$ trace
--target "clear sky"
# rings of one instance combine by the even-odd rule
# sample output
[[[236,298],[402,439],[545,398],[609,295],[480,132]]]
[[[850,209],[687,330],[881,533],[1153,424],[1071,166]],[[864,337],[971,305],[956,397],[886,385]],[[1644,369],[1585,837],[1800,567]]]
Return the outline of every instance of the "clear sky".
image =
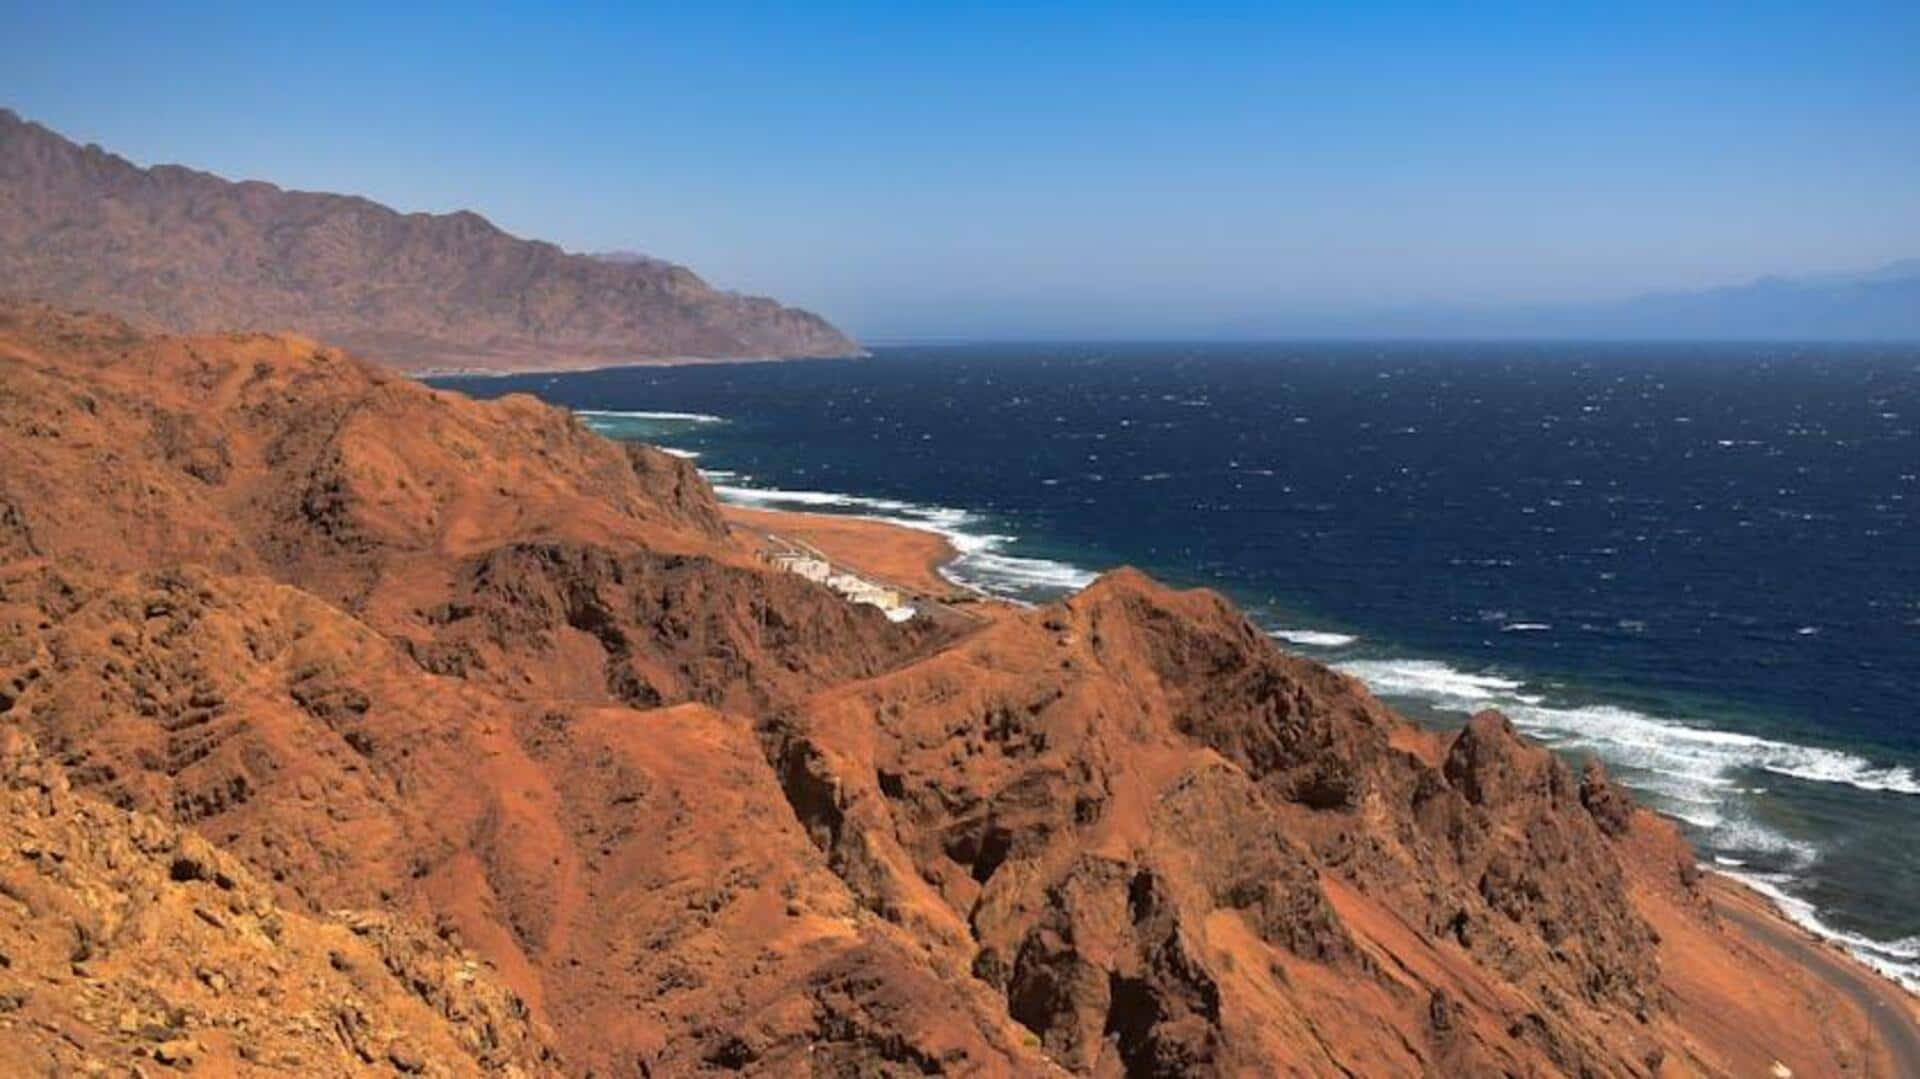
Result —
[[[143,164],[170,160],[294,187],[361,193],[405,210],[476,209],[510,231],[580,250],[635,249],[686,263],[717,283],[811,306],[868,339],[1084,333],[1198,334],[1302,314],[1428,303],[1493,303],[1593,297],[1870,265],[1920,254],[1920,3],[1208,5],[731,5],[418,11],[398,5],[251,5],[194,12],[13,0],[0,41],[0,102],[81,141],[96,141]]]

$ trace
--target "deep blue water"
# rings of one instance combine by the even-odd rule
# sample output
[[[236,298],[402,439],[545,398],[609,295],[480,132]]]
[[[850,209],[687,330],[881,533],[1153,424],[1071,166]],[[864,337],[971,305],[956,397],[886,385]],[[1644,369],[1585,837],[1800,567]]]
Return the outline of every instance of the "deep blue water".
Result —
[[[581,410],[602,430],[695,452],[726,498],[891,517],[950,532],[964,549],[955,577],[1014,597],[1042,599],[1118,562],[1138,565],[1169,581],[1226,590],[1288,646],[1350,670],[1413,713],[1442,725],[1477,707],[1498,706],[1534,735],[1573,754],[1597,753],[1655,804],[1682,821],[1707,857],[1771,889],[1888,970],[1920,975],[1920,347],[1498,344],[1156,345],[893,347],[864,360],[620,370],[442,382],[480,396],[523,390]]]

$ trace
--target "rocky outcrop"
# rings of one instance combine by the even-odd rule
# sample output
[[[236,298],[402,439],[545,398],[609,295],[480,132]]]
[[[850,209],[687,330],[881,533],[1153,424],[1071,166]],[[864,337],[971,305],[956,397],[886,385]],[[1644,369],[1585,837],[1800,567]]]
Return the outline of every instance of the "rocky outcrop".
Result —
[[[848,688],[768,725],[794,804],[839,873],[872,911],[931,940],[1005,995],[1008,1009],[1063,1065],[1100,1074],[1234,1074],[1278,1058],[1307,1071],[1362,1048],[1397,1066],[1439,1071],[1459,1055],[1446,1038],[1470,1037],[1475,1058],[1509,1068],[1615,1070],[1592,1024],[1642,1024],[1657,1006],[1657,941],[1632,908],[1618,861],[1563,763],[1519,740],[1498,716],[1481,717],[1454,739],[1440,768],[1390,744],[1414,733],[1351,680],[1276,651],[1256,629],[1210,593],[1171,594],[1131,571],[1108,576],[1068,603],[1002,622],[935,658]],[[1509,1003],[1472,1023],[1455,1015],[1447,982],[1404,969],[1356,932],[1345,902],[1405,921],[1503,985]],[[1318,998],[1293,972],[1312,968],[1371,988],[1386,1009],[1356,1028],[1343,1001]]]
[[[284,905],[316,915],[342,907],[382,909],[432,925],[497,962],[505,980],[556,1027],[572,1067],[606,1070],[614,1060],[644,1059],[674,1075],[713,1058],[788,1065],[812,1052],[918,1070],[922,1063],[987,1067],[1030,1057],[1011,1024],[963,974],[928,963],[911,937],[864,912],[809,845],[745,719],[697,706],[647,711],[555,699],[509,703],[463,679],[435,676],[361,622],[295,588],[191,568],[124,576],[27,564],[0,575],[0,684],[10,688],[4,723],[36,734],[66,773],[95,796],[195,826],[274,883]]]
[[[404,368],[529,369],[636,363],[675,358],[851,356],[859,347],[815,314],[715,289],[683,267],[655,260],[613,260],[565,253],[554,245],[512,237],[474,213],[402,214],[362,198],[284,190],[258,181],[238,183],[175,165],[141,168],[96,146],[80,146],[0,108],[0,293],[107,309],[157,328],[290,330],[326,337]]]
[[[463,565],[450,599],[427,613],[434,637],[412,647],[425,667],[491,683],[510,694],[603,699],[642,708],[693,700],[750,713],[799,699],[828,686],[897,666],[938,643],[942,634],[924,620],[897,627],[872,607],[851,605],[799,577],[720,563],[711,558],[548,542],[497,547]]]
[[[0,819],[7,840],[0,854],[0,1056],[15,1074],[95,1074],[144,1064],[213,1073],[251,1071],[343,1074],[542,1075],[566,1068],[519,997],[502,986],[487,964],[434,936],[384,914],[342,912],[315,917],[284,910],[246,867],[193,833],[76,795],[60,767],[44,759],[20,731],[0,728]]]

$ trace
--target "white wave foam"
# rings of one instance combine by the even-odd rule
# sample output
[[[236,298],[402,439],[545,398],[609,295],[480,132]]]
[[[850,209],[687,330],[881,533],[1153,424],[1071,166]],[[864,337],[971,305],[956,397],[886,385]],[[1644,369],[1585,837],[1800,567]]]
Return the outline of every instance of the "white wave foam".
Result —
[[[1342,648],[1355,644],[1360,639],[1356,636],[1334,632],[1305,629],[1283,629],[1267,630],[1269,636],[1292,643],[1311,647],[1333,649]]]
[[[1382,694],[1416,698],[1449,710],[1466,712],[1498,707],[1522,730],[1560,744],[1586,747],[1612,762],[1656,775],[1680,778],[1692,787],[1732,788],[1738,770],[1763,770],[1808,781],[1838,784],[1874,792],[1920,795],[1920,779],[1910,767],[1880,765],[1844,750],[1790,743],[1754,735],[1707,728],[1610,705],[1561,706],[1547,704],[1543,697],[1520,692],[1525,683],[1499,674],[1463,671],[1434,660],[1370,659],[1338,665]]]
[[[1049,598],[1085,587],[1098,576],[1085,568],[1054,560],[1009,554],[1006,550],[1016,537],[981,531],[982,518],[967,510],[915,503],[896,499],[821,491],[751,487],[738,484],[715,484],[716,495],[729,502],[771,508],[793,508],[844,513],[940,534],[953,546],[957,556],[940,570],[942,575],[964,587],[1005,598],[1027,601]]]
[[[698,451],[693,451],[657,444],[656,448],[669,455],[689,460],[698,459],[702,454]]]
[[[1532,622],[1517,622],[1504,625],[1500,628],[1502,632],[1543,632],[1552,630],[1552,624]]]
[[[1773,773],[1816,782],[1840,783],[1871,791],[1880,791],[1920,796],[1920,780],[1910,768],[1897,766],[1877,767],[1852,755],[1825,749],[1777,744],[1761,767]]]
[[[1474,711],[1524,699],[1517,694],[1523,683],[1517,680],[1488,673],[1468,673],[1437,661],[1418,659],[1356,660],[1337,665],[1345,672],[1359,678],[1377,693],[1421,699],[1453,710]]]
[[[703,424],[725,423],[724,417],[704,413],[646,410],[574,409],[578,416],[613,419],[634,419],[667,422],[679,422]]]
[[[1498,707],[1522,730],[1559,750],[1586,750],[1606,760],[1658,808],[1697,830],[1708,853],[1744,865],[1751,857],[1804,872],[1819,860],[1819,847],[1764,823],[1754,815],[1753,789],[1740,778],[1757,770],[1879,793],[1920,796],[1920,781],[1908,767],[1880,765],[1845,751],[1708,728],[1611,705],[1555,705],[1523,692],[1524,682],[1495,673],[1463,671],[1433,660],[1367,659],[1337,665],[1384,695],[1411,697],[1447,710],[1469,712]],[[1861,950],[1872,942],[1846,941],[1862,958],[1903,980],[1920,976],[1920,965],[1909,964],[1897,973],[1898,957],[1887,954],[1880,942],[1877,962]],[[1812,908],[1803,903],[1799,920],[1811,928]]]
[[[750,505],[798,505],[813,508],[834,508],[857,509],[894,513],[903,513],[916,508],[912,503],[896,500],[809,490],[789,490],[716,484],[713,491],[720,497],[731,502]]]
[[[1053,560],[1002,555],[989,552],[976,552],[963,555],[941,571],[958,583],[984,591],[1025,599],[1028,593],[1065,594],[1080,590],[1093,582],[1098,574],[1073,565]]]
[[[1845,947],[1859,959],[1913,991],[1920,993],[1920,936],[1884,942],[1839,930],[1823,921],[1814,906],[1784,889],[1797,878],[1783,873],[1759,874],[1745,868],[1758,859],[1760,865],[1789,866],[1796,874],[1812,870],[1822,853],[1816,844],[1784,833],[1756,817],[1752,797],[1765,790],[1741,782],[1742,773],[1761,771],[1892,795],[1920,795],[1920,780],[1909,767],[1881,765],[1849,752],[1697,726],[1612,705],[1560,706],[1523,694],[1523,682],[1497,674],[1463,671],[1435,661],[1373,659],[1338,665],[1384,694],[1411,697],[1457,712],[1499,707],[1520,729],[1558,749],[1582,749],[1608,760],[1628,782],[1664,812],[1690,825],[1702,838],[1702,849],[1722,871],[1766,893],[1794,922]]]
[[[1646,770],[1694,777],[1698,781],[1733,787],[1733,773],[1739,770],[1762,770],[1810,781],[1844,785],[1867,791],[1920,795],[1920,780],[1908,767],[1879,765],[1843,750],[1794,744],[1758,736],[1699,727],[1612,706],[1561,708],[1524,705],[1510,709],[1514,722],[1524,728],[1543,727],[1576,734],[1598,752]]]
[[[1888,941],[1877,940],[1833,927],[1820,918],[1814,905],[1790,893],[1784,886],[1793,883],[1793,878],[1784,875],[1741,872],[1722,867],[1713,870],[1764,895],[1792,921],[1816,935],[1839,944],[1861,961],[1916,994],[1920,994],[1920,935]]]
[[[1819,860],[1820,848],[1756,819],[1751,800],[1755,789],[1740,782],[1741,773],[1759,770],[1868,791],[1907,795],[1920,794],[1920,781],[1908,767],[1878,765],[1852,753],[1692,725],[1611,705],[1557,706],[1521,692],[1524,682],[1498,674],[1463,671],[1435,661],[1372,659],[1338,665],[1382,694],[1416,698],[1449,710],[1468,712],[1497,707],[1521,729],[1558,749],[1582,749],[1606,759],[1657,807],[1691,826],[1703,837],[1705,850],[1722,866],[1744,866],[1754,857],[1804,873]],[[1920,938],[1884,943],[1837,931],[1819,920],[1813,906],[1761,880],[1759,884],[1797,923],[1843,944],[1864,961],[1920,993]]]

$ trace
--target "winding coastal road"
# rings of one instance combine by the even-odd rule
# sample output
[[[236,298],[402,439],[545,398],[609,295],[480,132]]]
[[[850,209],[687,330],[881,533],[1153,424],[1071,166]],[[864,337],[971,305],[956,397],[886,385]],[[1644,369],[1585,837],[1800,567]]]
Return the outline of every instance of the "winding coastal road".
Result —
[[[1920,1077],[1920,1020],[1916,1020],[1914,1003],[1900,988],[1861,969],[1857,964],[1842,961],[1830,947],[1813,939],[1775,914],[1754,907],[1758,899],[1719,902],[1717,910],[1741,929],[1802,967],[1858,1006],[1874,1028],[1875,1034],[1890,1056],[1893,1077]]]

